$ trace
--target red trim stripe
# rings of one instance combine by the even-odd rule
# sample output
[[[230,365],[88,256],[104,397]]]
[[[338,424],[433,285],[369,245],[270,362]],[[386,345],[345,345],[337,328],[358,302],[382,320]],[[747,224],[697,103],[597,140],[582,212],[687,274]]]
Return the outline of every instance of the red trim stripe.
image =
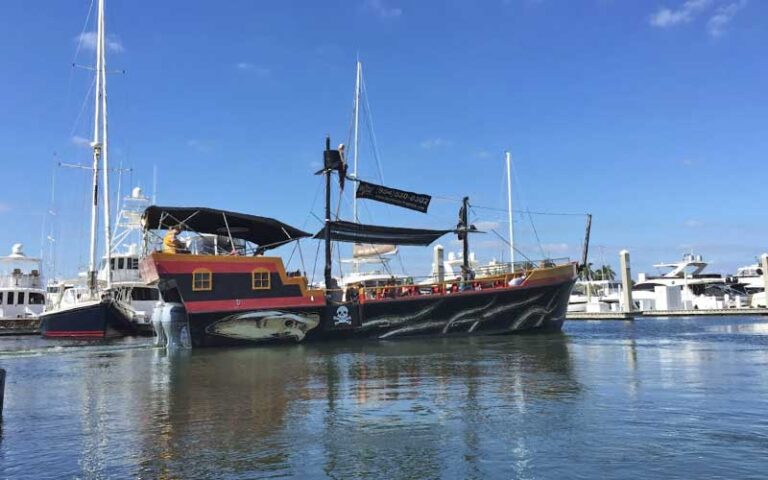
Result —
[[[324,297],[320,295],[316,295],[312,301],[312,297],[284,297],[253,299],[234,299],[220,300],[198,301],[190,301],[184,302],[186,308],[189,313],[196,313],[238,311],[244,310],[277,308],[290,307],[300,307],[325,306],[325,301]]]
[[[43,333],[43,336],[48,337],[104,337],[106,332],[97,330],[95,331],[47,331]]]
[[[158,273],[163,274],[190,274],[195,270],[200,268],[211,270],[212,273],[249,273],[257,269],[266,270],[272,273],[278,273],[277,262],[266,262],[255,257],[253,262],[240,262],[236,263],[226,262],[218,262],[211,260],[202,260],[198,262],[184,262],[155,260]]]

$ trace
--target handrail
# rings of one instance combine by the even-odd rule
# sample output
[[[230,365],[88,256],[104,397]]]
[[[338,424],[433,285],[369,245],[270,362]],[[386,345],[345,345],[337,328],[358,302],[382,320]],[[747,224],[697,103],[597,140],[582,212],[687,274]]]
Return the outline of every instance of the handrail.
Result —
[[[351,285],[344,289],[325,289],[326,292],[340,292],[347,302],[351,300],[347,298],[351,293],[362,303],[368,300],[379,300],[387,298],[405,298],[422,295],[443,295],[467,291],[515,287],[524,285],[526,279],[532,271],[539,269],[560,267],[570,262],[569,258],[565,261],[557,264],[552,261],[542,261],[542,266],[493,276],[481,277],[465,281],[458,277],[438,282],[420,283],[416,282],[365,287],[360,286],[356,287]],[[420,277],[431,280],[432,276]],[[515,279],[522,279],[518,282],[511,283]]]

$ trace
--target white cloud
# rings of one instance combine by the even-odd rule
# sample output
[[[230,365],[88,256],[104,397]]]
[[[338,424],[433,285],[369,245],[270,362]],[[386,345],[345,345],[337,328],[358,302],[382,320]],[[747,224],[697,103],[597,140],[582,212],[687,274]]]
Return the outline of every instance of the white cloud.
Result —
[[[689,167],[694,166],[696,162],[693,160],[689,158],[688,158],[681,160],[682,165]]]
[[[9,204],[0,202],[0,214],[3,213],[5,213],[11,211],[11,207]]]
[[[723,35],[728,25],[739,11],[746,6],[748,0],[739,0],[717,8],[713,16],[707,21],[707,30],[710,36],[715,37],[719,37]]]
[[[425,140],[420,143],[421,148],[428,149],[438,148],[443,147],[447,147],[452,145],[452,142],[439,137],[431,138]]]
[[[699,13],[707,8],[712,2],[712,0],[687,0],[677,9],[661,8],[650,17],[650,24],[655,27],[663,28],[667,28],[692,21]]]
[[[83,48],[94,51],[96,50],[97,38],[97,33],[92,31],[90,32],[85,32],[76,37],[75,40],[81,44]],[[105,40],[106,46],[108,51],[116,53],[122,52],[125,50],[121,42],[117,36],[113,34],[108,34]]]
[[[71,142],[75,145],[79,147],[86,148],[91,148],[91,140],[87,138],[76,135],[75,135],[71,137]]]
[[[485,150],[480,150],[482,151],[479,151],[474,154],[475,158],[480,159],[488,159],[492,157],[491,153]]]
[[[541,246],[543,250],[549,254],[561,254],[566,253],[570,250],[570,246],[566,243],[546,243]]]
[[[200,153],[205,153],[210,151],[210,147],[208,144],[196,139],[189,139],[186,143],[188,147]]]
[[[689,228],[696,228],[700,227],[704,225],[702,221],[694,219],[689,219],[684,222],[684,225]]]
[[[401,8],[393,7],[389,6],[385,0],[366,0],[365,5],[366,8],[374,13],[381,18],[396,18],[402,15],[403,12]]]
[[[272,71],[269,67],[262,66],[251,63],[245,61],[241,61],[235,65],[238,70],[251,72],[261,77],[265,77],[270,75]]]
[[[488,232],[492,230],[499,229],[500,223],[496,221],[479,221],[473,223],[479,231]]]

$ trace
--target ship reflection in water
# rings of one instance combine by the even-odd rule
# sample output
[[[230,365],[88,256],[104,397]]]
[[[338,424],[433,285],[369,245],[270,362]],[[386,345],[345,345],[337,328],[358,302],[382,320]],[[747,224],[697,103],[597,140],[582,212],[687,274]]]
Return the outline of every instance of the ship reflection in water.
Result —
[[[216,349],[169,353],[135,342],[80,346],[63,343],[54,350],[31,341],[0,339],[0,364],[9,371],[0,450],[0,478],[83,477],[203,478],[208,477],[250,478],[270,476],[313,478],[530,478],[580,477],[625,478],[630,471],[633,477],[742,477],[763,475],[768,428],[764,413],[768,404],[768,329],[760,318],[698,318],[694,320],[640,320],[636,322],[568,323],[564,334],[315,345],[268,348]]]

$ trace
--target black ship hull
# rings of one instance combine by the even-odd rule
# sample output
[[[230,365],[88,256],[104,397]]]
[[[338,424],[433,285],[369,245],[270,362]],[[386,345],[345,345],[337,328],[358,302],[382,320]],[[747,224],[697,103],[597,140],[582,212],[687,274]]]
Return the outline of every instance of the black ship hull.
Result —
[[[90,339],[109,338],[114,337],[136,335],[137,330],[131,319],[130,312],[113,300],[106,300],[99,302],[88,303],[73,307],[45,313],[40,316],[40,330],[43,337],[59,337]]]
[[[356,303],[339,303],[322,307],[261,310],[238,312],[212,312],[187,314],[191,343],[197,347],[287,343],[357,339],[383,340],[427,336],[499,335],[526,332],[560,331],[564,320],[573,279],[554,284],[516,288],[504,288],[436,295],[423,295]]]

